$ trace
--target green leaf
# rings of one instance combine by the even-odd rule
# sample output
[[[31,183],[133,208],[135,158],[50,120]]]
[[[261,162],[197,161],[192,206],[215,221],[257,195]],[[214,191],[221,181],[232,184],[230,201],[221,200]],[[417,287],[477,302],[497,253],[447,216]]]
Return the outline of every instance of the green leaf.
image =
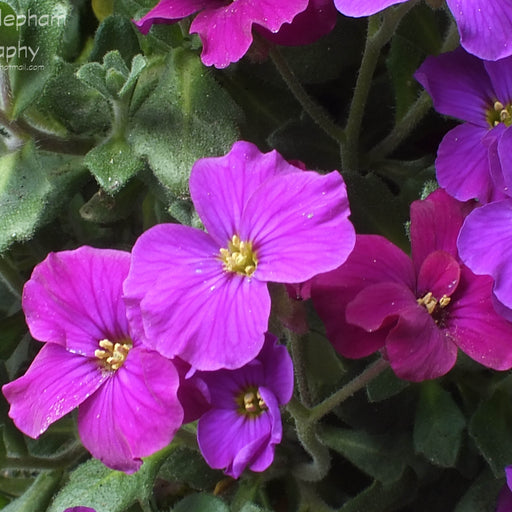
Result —
[[[96,512],[123,512],[138,500],[147,501],[152,492],[154,480],[163,461],[173,447],[169,446],[150,457],[146,458],[140,470],[134,474],[128,475],[122,472],[111,470],[105,466],[98,460],[92,459],[84,463],[71,473],[68,483],[63,487],[49,508],[47,512],[61,512],[67,508],[78,506],[85,506],[94,508]]]
[[[94,175],[102,189],[109,194],[113,195],[117,192],[136,174],[145,166],[139,157],[137,157],[132,149],[124,140],[116,139],[111,139],[106,142],[94,148],[85,156],[84,163]]]
[[[62,473],[59,471],[52,471],[50,472],[43,472],[39,474],[33,484],[26,490],[24,494],[2,509],[3,512],[44,512],[49,502],[60,482]]]
[[[62,203],[66,201],[67,197],[66,191],[70,189],[83,172],[80,158],[65,155],[49,153],[35,150],[33,143],[30,142],[17,151],[4,156],[0,158],[0,253],[4,252],[12,243],[25,241],[31,238],[37,227],[50,220],[55,214]]]
[[[65,29],[65,24],[70,8],[69,2],[62,0],[28,0],[27,10],[23,14],[27,20],[21,28],[21,37],[19,41],[20,50],[17,50],[17,54],[12,63],[17,65],[9,69],[13,100],[11,107],[11,116],[15,119],[30,105],[38,99],[46,83],[55,72],[56,57],[59,53]]]
[[[388,368],[367,385],[367,395],[370,402],[379,402],[396,395],[409,386],[409,382],[399,379],[391,368]]]
[[[362,471],[379,481],[387,484],[397,481],[402,474],[412,451],[409,438],[403,434],[388,434],[372,435],[362,431],[325,426],[320,429],[320,438],[325,445],[341,454]]]
[[[4,48],[13,45],[17,46],[18,40],[20,36],[20,24],[23,18],[17,18],[17,10],[19,7],[16,2],[8,2],[4,1],[0,3],[0,10],[3,21],[0,32],[0,46]],[[0,57],[0,61],[4,64],[6,61],[5,57]]]
[[[96,62],[90,62],[92,63],[87,63],[81,66],[77,72],[77,77],[86,84],[100,93],[104,98],[109,99],[111,98],[111,94],[106,84],[106,71],[103,65]]]
[[[437,465],[445,467],[451,467],[455,465],[461,444],[463,431],[466,424],[465,418],[448,392],[443,389],[436,381],[422,382],[419,401],[417,405],[413,439],[416,452],[422,453],[428,460]]]
[[[175,197],[186,198],[188,194],[188,181],[192,165],[199,158],[226,153],[238,137],[237,120],[240,114],[235,104],[213,79],[196,54],[182,49],[173,50],[160,74],[160,82],[157,87],[134,115],[127,139],[138,155],[146,157],[153,171],[162,184],[168,188]]]
[[[4,360],[8,359],[13,351],[15,350],[24,334],[27,332],[27,329],[23,312],[21,311],[0,320],[0,332],[2,337],[2,341],[0,345],[0,359]]]
[[[504,484],[503,479],[496,479],[491,470],[487,467],[471,485],[469,489],[456,506],[454,512],[495,512],[498,495]]]
[[[227,506],[223,501],[216,497],[206,494],[195,494],[186,497],[175,506],[172,512],[197,512],[201,511],[214,512],[230,512]]]
[[[512,444],[510,440],[512,429],[512,401],[509,395],[499,390],[494,393],[490,399],[483,402],[478,408],[471,419],[469,426],[469,433],[475,442],[482,455],[488,462],[496,477],[503,477],[503,468],[508,465],[512,464]]]

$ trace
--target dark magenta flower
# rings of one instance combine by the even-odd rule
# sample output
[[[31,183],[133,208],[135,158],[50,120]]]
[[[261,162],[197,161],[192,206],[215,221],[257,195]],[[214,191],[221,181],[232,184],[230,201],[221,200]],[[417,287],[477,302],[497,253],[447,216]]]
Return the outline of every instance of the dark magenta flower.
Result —
[[[152,10],[134,24],[146,35],[153,23],[173,23],[198,12],[190,26],[190,33],[198,33],[204,46],[201,57],[204,64],[224,68],[243,57],[253,42],[252,28],[258,28],[275,35],[286,23],[285,32],[281,37],[280,44],[304,44],[312,41],[331,30],[335,22],[336,14],[332,6],[332,0],[316,0],[281,0],[277,2],[245,0],[161,0]],[[299,19],[295,28],[290,26],[298,14],[303,12],[308,8],[307,14]],[[300,32],[307,27],[306,33]]]
[[[462,46],[470,53],[486,60],[497,60],[512,55],[512,14],[510,0],[445,0],[455,19],[458,27]],[[334,0],[336,7],[342,14],[355,17],[372,15],[392,5],[403,3],[408,0]]]
[[[437,179],[440,185],[456,198],[462,201],[477,197],[481,202],[488,202],[506,197],[512,184],[512,132],[508,129],[512,123],[512,57],[494,62],[484,62],[460,49],[434,57],[428,57],[415,74],[416,79],[421,83],[433,98],[434,106],[438,112],[466,121],[448,132],[439,146],[436,162]]]
[[[498,501],[496,512],[512,512],[512,466],[507,466],[505,469],[506,479],[507,477],[507,484],[502,490],[499,496]]]
[[[439,189],[423,201],[415,201],[411,206],[411,235],[412,259],[386,239],[376,235],[358,235],[354,250],[344,264],[334,271],[313,278],[312,291],[313,303],[326,326],[327,334],[337,351],[349,358],[364,357],[380,349],[398,376],[411,381],[420,381],[441,376],[448,372],[455,364],[458,348],[484,366],[500,370],[512,368],[512,324],[497,314],[493,307],[492,294],[492,279],[488,276],[476,276],[459,261],[456,246],[457,236],[468,208]]]
[[[512,219],[512,199],[507,199],[488,204],[474,210],[467,218],[462,228],[458,241],[458,246],[460,255],[465,264],[476,274],[491,275],[494,279],[494,293],[499,302],[509,309],[501,311],[512,321],[512,233],[510,228]]]
[[[198,370],[236,369],[253,360],[262,348],[270,312],[270,297],[266,282],[297,283],[311,278],[315,274],[336,268],[344,261],[353,247],[355,236],[353,227],[348,219],[349,209],[345,186],[340,174],[335,172],[323,175],[310,171],[304,171],[288,163],[275,151],[263,154],[250,142],[237,142],[226,156],[201,159],[194,164],[190,179],[190,189],[193,202],[207,232],[176,224],[159,224],[141,235],[133,248],[131,269],[124,288],[128,314],[151,347],[170,358],[179,356]]]
[[[294,378],[292,361],[285,347],[277,344],[277,338],[271,334],[267,334],[264,346],[258,357],[243,367],[236,370],[221,370],[209,373],[203,373],[202,377],[208,384],[211,396],[211,409],[199,419],[197,435],[200,449],[206,461],[212,468],[221,469],[234,478],[238,478],[246,467],[257,472],[263,471],[269,467],[274,457],[275,446],[281,442],[282,428],[279,406],[288,403],[292,396]]]
[[[179,375],[172,362],[145,347],[128,323],[122,297],[122,284],[128,273],[131,255],[127,252],[83,247],[76,250],[51,254],[35,268],[23,291],[23,307],[31,334],[35,339],[46,342],[25,374],[1,389],[11,405],[9,415],[19,429],[30,437],[37,438],[54,422],[78,406],[78,432],[85,447],[107,466],[130,473],[136,471],[142,463],[141,458],[150,455],[168,444],[183,421],[183,409],[177,398]]]

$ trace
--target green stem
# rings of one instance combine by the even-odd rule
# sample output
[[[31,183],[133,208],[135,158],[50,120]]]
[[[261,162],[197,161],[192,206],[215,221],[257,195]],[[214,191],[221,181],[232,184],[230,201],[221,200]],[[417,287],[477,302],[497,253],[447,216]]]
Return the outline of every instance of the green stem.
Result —
[[[307,407],[311,406],[311,397],[306,374],[306,363],[304,355],[304,343],[300,336],[288,329],[285,330],[287,336],[292,357],[299,396],[301,403],[306,405]]]
[[[431,99],[427,91],[422,91],[417,99],[411,106],[407,112],[395,125],[391,132],[368,153],[368,161],[374,161],[382,159],[393,152],[397,148],[429,111],[432,104]],[[448,30],[441,48],[441,53],[452,50],[459,44],[459,35],[456,25],[452,22]]]
[[[329,397],[309,410],[308,421],[314,423],[330,412],[336,407],[364,387],[386,369],[389,367],[389,362],[381,358],[368,366],[364,371]]]
[[[366,42],[362,59],[345,129],[346,140],[342,147],[342,162],[344,170],[357,170],[359,165],[358,158],[358,146],[360,131],[373,76],[383,47],[389,42],[401,20],[414,5],[415,1],[409,1],[394,8],[386,9],[382,15],[382,23],[380,23],[380,14],[371,16],[368,21],[368,29]]]
[[[339,144],[345,140],[345,134],[341,127],[334,123],[326,110],[311,98],[311,97],[305,90],[293,71],[288,64],[280,51],[275,46],[270,49],[270,56],[276,68],[284,81],[294,96],[301,105],[305,112],[307,112],[310,116],[325,132]]]
[[[298,438],[305,450],[308,452],[312,459],[311,463],[302,463],[297,465],[293,470],[294,475],[303,481],[314,482],[322,480],[327,474],[330,468],[331,457],[328,448],[320,442],[316,434],[316,425],[309,423],[302,423],[297,420],[296,427]]]

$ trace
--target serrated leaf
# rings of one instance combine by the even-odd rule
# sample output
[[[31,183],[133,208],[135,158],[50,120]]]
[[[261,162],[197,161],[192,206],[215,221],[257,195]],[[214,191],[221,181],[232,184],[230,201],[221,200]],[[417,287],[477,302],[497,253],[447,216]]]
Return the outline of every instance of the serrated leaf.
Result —
[[[417,405],[413,439],[416,452],[422,453],[428,460],[437,465],[445,467],[454,467],[462,441],[462,433],[466,425],[466,420],[449,393],[442,388],[436,381],[422,383],[419,401]]]
[[[102,189],[109,194],[113,195],[117,192],[138,172],[142,169],[144,165],[140,159],[134,153],[131,147],[123,139],[110,139],[105,143],[92,149],[85,157],[84,162],[94,175]]]
[[[206,494],[195,494],[186,497],[175,506],[172,512],[196,512],[200,511],[217,512],[229,512],[229,509],[223,501],[216,497]]]
[[[50,472],[43,472],[39,474],[33,484],[26,490],[24,494],[2,509],[5,512],[41,512],[45,511],[47,506],[57,487],[60,482],[62,475],[60,471],[52,471]]]
[[[474,440],[483,457],[487,460],[496,477],[502,477],[503,473],[503,468],[512,463],[512,445],[510,442],[510,437],[512,430],[512,401],[510,396],[506,393],[499,390],[494,393],[490,399],[483,402],[478,408],[471,419],[469,426],[469,433]]]
[[[395,482],[400,478],[406,466],[412,450],[408,436],[401,434],[390,434],[372,435],[360,430],[352,430],[325,426],[320,429],[320,438],[325,445],[341,454],[362,471],[379,481],[387,484]]]
[[[119,90],[118,94],[119,98],[123,98],[126,94],[130,92],[135,85],[142,71],[146,65],[146,60],[143,56],[139,54],[134,57],[132,63],[131,69],[128,77],[122,88]]]
[[[38,98],[46,83],[55,72],[56,57],[59,52],[65,30],[65,24],[70,8],[69,2],[62,0],[29,0],[27,9],[24,13],[27,18],[27,22],[21,29],[20,46],[28,48],[25,52],[19,51],[13,63],[17,65],[9,69],[13,98],[10,115],[15,119],[30,105]],[[29,23],[29,11],[34,21]]]
[[[98,460],[92,459],[84,463],[71,473],[68,483],[63,487],[50,506],[47,512],[61,512],[67,508],[78,506],[85,506],[94,508],[96,512],[125,512],[136,500],[147,501],[153,489],[154,480],[163,461],[173,447],[171,446],[164,449],[150,457],[146,458],[140,470],[134,474],[128,475],[122,472],[111,470],[105,466]]]
[[[177,49],[172,52],[160,74],[161,78],[158,86],[134,115],[127,138],[137,154],[146,157],[157,178],[177,197],[188,196],[188,181],[192,165],[199,158],[226,153],[238,137],[237,120],[240,114],[237,107],[227,94],[213,79],[196,54],[182,49]]]
[[[87,63],[81,66],[77,72],[77,77],[86,84],[100,93],[104,97],[107,99],[111,99],[111,94],[106,84],[106,70],[102,65],[96,62],[90,62],[92,63]]]

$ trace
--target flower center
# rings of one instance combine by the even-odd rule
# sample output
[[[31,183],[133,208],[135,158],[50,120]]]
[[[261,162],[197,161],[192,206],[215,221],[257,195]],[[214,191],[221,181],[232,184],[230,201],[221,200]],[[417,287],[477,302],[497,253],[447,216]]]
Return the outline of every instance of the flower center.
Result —
[[[94,354],[96,358],[100,360],[106,370],[113,371],[118,370],[124,363],[129,352],[132,347],[131,341],[127,341],[124,343],[114,343],[106,339],[98,341],[101,348],[96,350]]]
[[[228,249],[222,248],[220,250],[220,258],[223,263],[223,269],[230,272],[234,272],[249,277],[253,275],[257,267],[257,258],[252,246],[252,242],[245,241],[241,241],[238,235],[233,235],[232,239],[228,242]]]
[[[508,127],[512,125],[512,106],[510,103],[504,106],[500,101],[495,101],[492,108],[488,109],[486,118],[491,127],[495,127],[501,123]]]
[[[239,413],[251,417],[257,417],[267,410],[268,408],[259,391],[256,387],[251,387],[244,390],[237,396],[236,401]]]
[[[428,292],[422,297],[417,299],[418,304],[425,307],[427,311],[434,319],[437,324],[441,318],[440,317],[441,310],[442,310],[451,302],[451,297],[444,295],[438,300],[433,296],[432,292]]]

